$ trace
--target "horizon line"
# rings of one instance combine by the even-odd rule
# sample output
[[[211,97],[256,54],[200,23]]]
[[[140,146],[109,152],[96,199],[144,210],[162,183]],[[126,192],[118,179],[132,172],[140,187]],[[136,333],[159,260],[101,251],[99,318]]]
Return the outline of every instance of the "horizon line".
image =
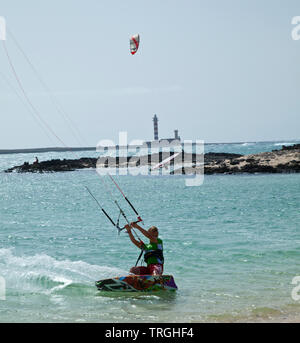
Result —
[[[93,147],[51,147],[35,148],[13,149],[0,149],[0,154],[7,154],[28,153],[36,153],[53,152],[57,152],[80,151],[97,151],[97,146]],[[281,140],[255,141],[251,141],[229,142],[208,142],[203,144],[206,145],[212,145],[233,144],[243,144],[247,143],[251,144],[260,143],[280,143],[296,141],[300,141],[300,139],[287,139],[285,140]],[[115,145],[114,147],[118,146],[119,145]],[[137,146],[139,145],[135,145],[133,146]],[[110,148],[112,147],[107,147]]]

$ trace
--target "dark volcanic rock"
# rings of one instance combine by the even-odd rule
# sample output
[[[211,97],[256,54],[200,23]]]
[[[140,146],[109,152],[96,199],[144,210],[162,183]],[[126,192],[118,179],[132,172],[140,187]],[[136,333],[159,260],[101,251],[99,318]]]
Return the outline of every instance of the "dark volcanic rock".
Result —
[[[39,173],[48,172],[54,172],[73,171],[77,169],[90,168],[92,167],[95,168],[97,159],[95,158],[81,158],[79,159],[69,160],[63,159],[65,160],[54,159],[47,161],[43,161],[38,163],[34,163],[30,164],[26,162],[22,165],[18,166],[5,170],[7,173],[15,171],[20,173],[25,172]]]

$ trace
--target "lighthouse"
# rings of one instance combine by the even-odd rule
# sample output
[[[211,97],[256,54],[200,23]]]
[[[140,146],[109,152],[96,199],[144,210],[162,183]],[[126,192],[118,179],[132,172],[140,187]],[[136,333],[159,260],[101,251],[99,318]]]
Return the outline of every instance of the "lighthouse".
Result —
[[[157,141],[159,140],[158,135],[158,119],[156,115],[156,113],[153,118],[154,128],[154,140]]]
[[[177,141],[179,144],[181,141],[181,139],[178,133],[178,129],[175,129],[174,132],[174,137],[172,138],[167,138],[159,139],[158,132],[158,118],[156,114],[155,114],[153,118],[154,130],[154,142],[157,142],[168,141],[169,143]]]

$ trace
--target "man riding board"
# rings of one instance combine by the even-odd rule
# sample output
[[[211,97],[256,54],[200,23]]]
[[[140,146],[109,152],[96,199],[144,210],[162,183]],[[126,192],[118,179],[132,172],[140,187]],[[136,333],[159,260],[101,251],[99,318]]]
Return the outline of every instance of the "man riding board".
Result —
[[[163,251],[163,244],[162,240],[158,236],[158,231],[157,227],[153,226],[146,230],[141,227],[135,222],[125,226],[129,235],[130,239],[136,246],[144,251],[144,259],[147,264],[147,267],[142,266],[138,267],[132,267],[130,270],[131,273],[138,275],[163,275],[163,266],[164,262]],[[131,232],[132,228],[138,229],[142,234],[151,241],[147,244],[141,241],[136,240]]]

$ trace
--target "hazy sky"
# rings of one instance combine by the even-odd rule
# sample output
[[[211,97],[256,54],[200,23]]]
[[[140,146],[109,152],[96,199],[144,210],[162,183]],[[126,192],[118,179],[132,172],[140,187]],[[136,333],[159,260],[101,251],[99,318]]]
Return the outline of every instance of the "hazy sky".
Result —
[[[206,142],[226,142],[300,139],[300,115],[299,77],[300,73],[300,42],[292,39],[292,18],[300,15],[300,0],[221,0],[217,1],[191,0],[83,0],[0,0],[0,15],[6,19],[8,32],[6,45],[19,77],[31,101],[52,130],[69,146],[78,146],[69,125],[56,109],[51,98],[14,42],[13,36],[61,106],[84,137],[84,143],[94,147],[101,138],[117,141],[119,131],[128,131],[129,141],[135,139],[153,139],[153,114],[159,115],[159,138],[174,136],[173,130],[177,128],[182,139],[200,139]],[[37,123],[17,84],[9,65],[4,48],[0,41],[0,149],[61,146],[61,142],[50,133],[46,134]],[[129,36],[139,32],[141,39],[140,50],[132,57],[129,51]]]

